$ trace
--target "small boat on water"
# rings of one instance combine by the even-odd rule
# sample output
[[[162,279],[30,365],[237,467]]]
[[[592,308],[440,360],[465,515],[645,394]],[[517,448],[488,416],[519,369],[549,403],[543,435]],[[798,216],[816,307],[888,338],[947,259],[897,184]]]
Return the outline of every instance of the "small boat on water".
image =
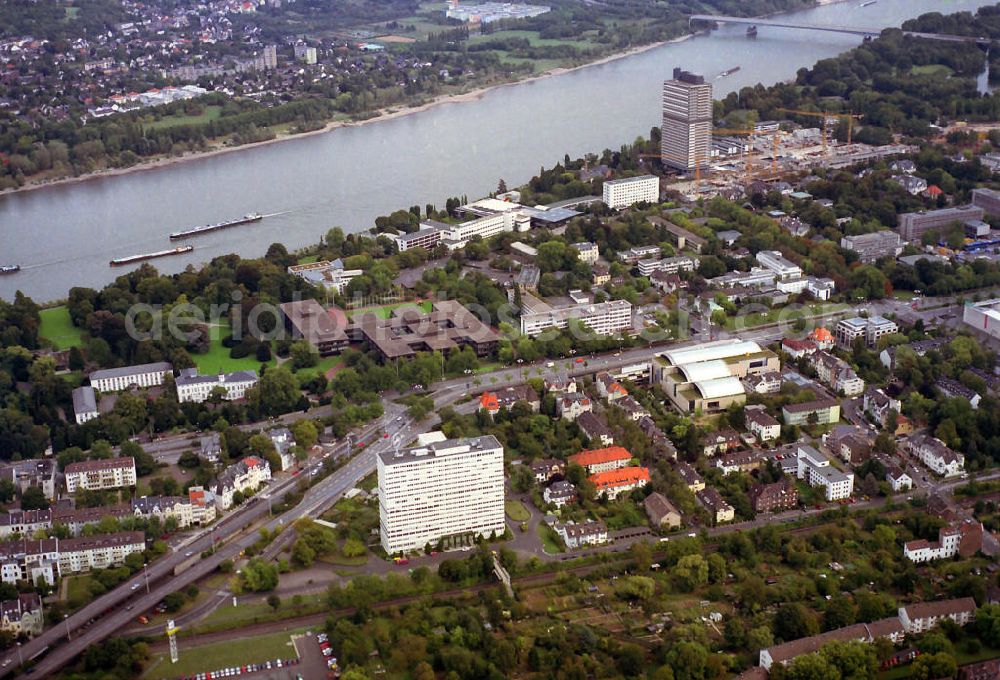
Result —
[[[13,274],[19,272],[21,268],[20,265],[5,265],[0,267],[0,275],[9,274]]]
[[[756,38],[758,34],[758,30],[756,25],[752,25],[746,29],[746,36],[749,38]]]
[[[233,220],[197,227],[190,229],[172,233],[168,236],[172,240],[176,240],[196,236],[218,230],[240,225],[259,221],[263,219],[263,214],[254,212]]]
[[[877,0],[865,0],[867,1],[861,3],[859,6],[861,8],[876,4]]]
[[[112,259],[109,264],[112,266],[119,266],[152,259],[180,254],[193,251],[194,246],[186,245],[166,250]]]
[[[741,66],[736,66],[726,70],[719,74],[718,78],[722,78],[727,77],[741,70]]]

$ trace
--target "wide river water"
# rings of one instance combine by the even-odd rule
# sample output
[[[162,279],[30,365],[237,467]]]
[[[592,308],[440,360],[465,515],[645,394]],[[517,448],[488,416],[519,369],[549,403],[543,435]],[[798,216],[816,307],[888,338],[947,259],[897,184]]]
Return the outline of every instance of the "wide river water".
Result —
[[[18,289],[41,301],[64,298],[73,285],[101,287],[129,267],[109,268],[110,258],[167,249],[169,232],[236,217],[254,211],[270,215],[263,221],[208,234],[188,242],[196,246],[192,253],[152,261],[161,271],[174,272],[224,253],[260,256],[271,242],[282,242],[291,249],[313,243],[332,226],[339,225],[349,232],[370,228],[376,216],[413,205],[442,204],[447,196],[479,197],[494,190],[500,177],[513,187],[564,157],[621,146],[659,124],[661,83],[676,65],[704,75],[714,83],[716,99],[744,86],[793,79],[798,69],[847,50],[861,42],[855,35],[761,27],[758,40],[745,39],[745,26],[734,26],[617,60],[534,81],[493,89],[476,101],[444,104],[419,113],[158,168],[0,196],[0,264],[21,264],[22,272],[0,277],[0,298],[10,300]],[[905,20],[930,11],[955,12],[992,4],[981,0],[881,0],[864,8],[859,0],[825,6],[789,15],[801,23],[871,28],[898,26]],[[718,74],[738,65],[741,71],[717,80]]]

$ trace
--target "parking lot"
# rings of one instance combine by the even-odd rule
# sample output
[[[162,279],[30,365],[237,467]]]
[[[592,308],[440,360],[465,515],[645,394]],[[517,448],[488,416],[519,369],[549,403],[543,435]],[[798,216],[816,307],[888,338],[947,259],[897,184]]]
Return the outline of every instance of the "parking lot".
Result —
[[[329,669],[327,659],[323,654],[320,647],[320,643],[315,633],[307,633],[292,639],[301,662],[297,670],[307,680],[338,677],[338,673]]]

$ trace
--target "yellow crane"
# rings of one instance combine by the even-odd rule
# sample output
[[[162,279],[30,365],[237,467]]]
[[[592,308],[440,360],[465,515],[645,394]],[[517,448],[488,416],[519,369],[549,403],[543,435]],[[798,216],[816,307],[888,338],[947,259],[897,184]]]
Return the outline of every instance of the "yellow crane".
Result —
[[[745,135],[749,137],[749,151],[745,155],[746,168],[745,173],[745,181],[748,182],[753,178],[753,154],[755,146],[754,143],[756,137],[766,133],[760,133],[754,129],[743,129],[715,128],[712,132],[713,135]],[[771,169],[772,175],[777,175],[777,161],[779,141],[779,132],[775,131],[772,135],[772,156]]]
[[[864,117],[860,114],[833,113],[800,110],[796,109],[778,108],[777,112],[788,113],[811,117],[819,117],[824,119],[821,129],[822,133],[822,143],[824,152],[827,152],[827,119],[831,118],[835,118],[847,121],[847,143],[851,145],[853,136],[853,121]]]

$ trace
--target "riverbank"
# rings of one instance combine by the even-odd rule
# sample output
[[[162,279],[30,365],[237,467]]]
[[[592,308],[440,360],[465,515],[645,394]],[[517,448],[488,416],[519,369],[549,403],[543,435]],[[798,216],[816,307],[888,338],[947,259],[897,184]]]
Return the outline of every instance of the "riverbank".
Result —
[[[63,185],[76,184],[93,180],[164,168],[182,163],[210,158],[215,156],[328,133],[344,127],[354,127],[387,121],[423,112],[447,104],[458,104],[478,101],[491,92],[507,87],[529,83],[620,60],[666,45],[682,43],[703,32],[694,32],[672,39],[635,47],[572,67],[556,67],[529,77],[477,88],[465,93],[441,95],[423,104],[404,108],[390,107],[379,110],[371,117],[356,121],[332,121],[318,129],[300,133],[282,133],[271,139],[235,146],[225,146],[217,145],[204,151],[192,152],[177,156],[158,157],[124,168],[109,168],[83,175],[49,180],[29,181],[21,187],[0,191],[0,196],[33,191]],[[830,0],[835,3],[845,0]]]

